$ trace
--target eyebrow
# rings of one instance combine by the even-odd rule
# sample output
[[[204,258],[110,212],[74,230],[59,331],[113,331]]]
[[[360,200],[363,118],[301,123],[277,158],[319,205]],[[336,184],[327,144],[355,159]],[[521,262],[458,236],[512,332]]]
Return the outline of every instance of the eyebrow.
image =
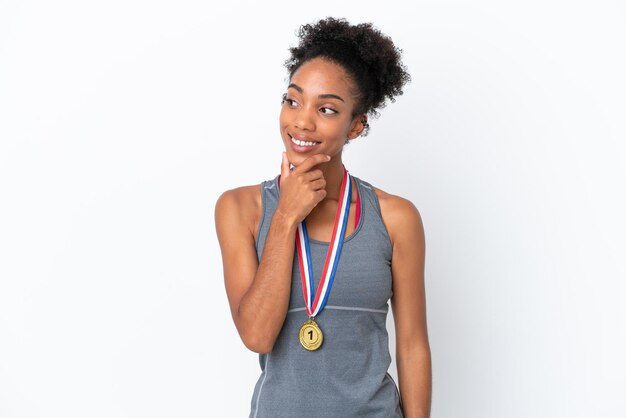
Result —
[[[340,100],[345,103],[344,98],[343,100],[340,96],[333,94],[321,94],[317,96],[320,98],[334,98]],[[292,88],[296,89],[299,93],[303,93],[303,89],[299,86],[293,83],[289,84],[288,88]]]

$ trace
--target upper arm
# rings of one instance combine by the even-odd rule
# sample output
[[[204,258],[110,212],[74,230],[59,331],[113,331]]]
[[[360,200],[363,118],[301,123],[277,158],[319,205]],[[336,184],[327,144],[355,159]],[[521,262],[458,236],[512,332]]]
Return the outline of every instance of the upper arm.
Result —
[[[405,348],[428,347],[426,311],[425,281],[424,277],[425,261],[425,236],[421,216],[417,208],[409,200],[396,196],[389,195],[386,204],[385,221],[393,245],[392,260],[393,296],[391,300],[396,330],[397,348]]]
[[[216,230],[221,250],[225,285],[231,312],[235,324],[239,329],[238,318],[238,312],[240,301],[252,283],[258,267],[258,262],[255,244],[255,238],[250,228],[254,223],[251,209],[254,207],[241,188],[224,192],[218,199],[215,206],[215,216]]]

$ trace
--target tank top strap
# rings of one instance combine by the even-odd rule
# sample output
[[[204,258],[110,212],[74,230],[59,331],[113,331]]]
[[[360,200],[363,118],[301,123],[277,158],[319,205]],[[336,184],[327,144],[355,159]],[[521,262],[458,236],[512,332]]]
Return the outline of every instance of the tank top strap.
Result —
[[[372,184],[355,176],[353,176],[357,183],[359,191],[359,195],[361,203],[361,217],[365,217],[363,225],[368,231],[362,234],[368,238],[376,237],[381,238],[387,254],[391,259],[392,247],[391,240],[386,227],[382,218],[382,214],[378,197]]]
[[[272,179],[263,181],[260,185],[262,206],[262,212],[255,242],[258,259],[260,261],[266,238],[270,225],[272,217],[277,207],[279,196],[279,192],[278,181],[279,175],[277,175]]]

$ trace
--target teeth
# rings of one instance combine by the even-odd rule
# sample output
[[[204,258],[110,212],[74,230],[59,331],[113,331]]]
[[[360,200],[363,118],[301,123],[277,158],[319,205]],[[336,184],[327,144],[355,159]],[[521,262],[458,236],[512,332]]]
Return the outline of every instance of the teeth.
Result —
[[[293,137],[291,137],[291,141],[296,144],[300,146],[312,146],[316,144],[317,144],[317,142],[303,141],[298,140]]]

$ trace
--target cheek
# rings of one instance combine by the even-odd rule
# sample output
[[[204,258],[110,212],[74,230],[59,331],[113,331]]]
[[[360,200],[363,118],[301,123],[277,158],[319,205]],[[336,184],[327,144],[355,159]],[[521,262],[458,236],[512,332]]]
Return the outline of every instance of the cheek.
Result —
[[[336,133],[337,137],[342,137],[347,136],[350,130],[350,125],[351,125],[350,121],[336,121],[338,122],[334,124],[334,130]]]

